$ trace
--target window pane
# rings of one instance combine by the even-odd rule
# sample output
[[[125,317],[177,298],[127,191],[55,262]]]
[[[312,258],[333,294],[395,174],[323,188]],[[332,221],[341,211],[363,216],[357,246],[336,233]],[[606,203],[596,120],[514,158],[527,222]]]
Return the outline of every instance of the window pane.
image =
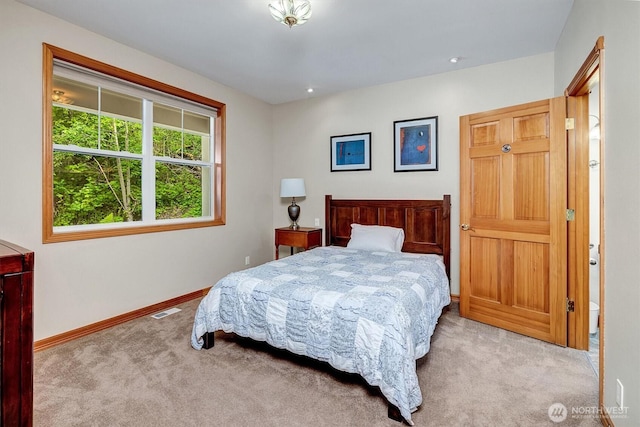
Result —
[[[132,120],[142,121],[142,99],[132,96],[116,92],[103,88],[101,91],[101,102],[100,109],[103,115],[106,115],[118,117],[125,117]]]
[[[53,143],[63,145],[75,145],[80,147],[93,148],[115,151],[126,151],[138,154],[142,154],[142,128],[140,123],[112,117],[103,116],[99,119],[96,114],[72,109],[65,106],[59,106],[53,105]]]
[[[140,123],[122,119],[118,119],[113,117],[101,116],[100,139],[101,143],[99,148],[106,150],[117,151],[125,151],[138,154],[142,154],[142,127]]]
[[[138,154],[142,154],[142,99],[107,90],[100,90],[95,86],[70,80],[54,75],[53,114],[53,143],[58,144],[117,151],[126,151]]]
[[[156,156],[161,156],[182,159],[182,131],[160,127],[154,125],[153,132],[153,154]]]
[[[54,168],[54,226],[78,225],[117,222],[137,221],[141,220],[141,161],[129,160],[61,152],[53,152]]]
[[[53,125],[53,144],[68,145],[74,145],[87,148],[98,148],[98,116],[95,114],[54,105],[52,113]]]
[[[197,133],[205,135],[209,135],[210,130],[209,123],[209,116],[207,116],[200,114],[184,110],[184,128],[186,132]]]
[[[52,96],[54,103],[69,105],[73,105],[79,109],[90,110],[96,112],[98,109],[98,86],[76,81],[55,75],[53,77],[53,94]]]
[[[179,159],[210,161],[209,145],[210,129],[210,117],[161,104],[154,103],[154,156],[164,156]]]
[[[210,205],[209,200],[210,186],[206,183],[210,182],[210,169],[198,166],[180,165],[156,162],[156,219],[189,218],[195,218],[210,214]]]
[[[100,149],[116,151],[126,151],[138,154],[142,154],[142,100],[134,97],[103,89],[100,93],[101,102],[100,107],[101,120],[100,127]]]

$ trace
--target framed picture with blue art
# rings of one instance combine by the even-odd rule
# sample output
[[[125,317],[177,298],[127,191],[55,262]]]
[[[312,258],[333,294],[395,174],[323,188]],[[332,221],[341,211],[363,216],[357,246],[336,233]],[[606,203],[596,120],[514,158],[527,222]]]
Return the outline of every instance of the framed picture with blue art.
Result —
[[[438,171],[437,116],[431,117],[398,121],[394,121],[394,172],[415,171]]]
[[[354,134],[335,136],[330,137],[331,147],[331,172],[342,171],[354,171],[371,170],[371,133]]]

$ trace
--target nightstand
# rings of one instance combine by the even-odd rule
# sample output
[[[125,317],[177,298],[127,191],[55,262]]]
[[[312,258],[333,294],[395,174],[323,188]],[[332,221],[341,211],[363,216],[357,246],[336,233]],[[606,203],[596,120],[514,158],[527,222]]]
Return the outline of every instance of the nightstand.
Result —
[[[291,246],[291,254],[293,254],[293,248],[296,247],[304,248],[305,250],[322,245],[322,228],[299,227],[297,230],[287,227],[275,229],[275,260],[279,259],[279,245]]]

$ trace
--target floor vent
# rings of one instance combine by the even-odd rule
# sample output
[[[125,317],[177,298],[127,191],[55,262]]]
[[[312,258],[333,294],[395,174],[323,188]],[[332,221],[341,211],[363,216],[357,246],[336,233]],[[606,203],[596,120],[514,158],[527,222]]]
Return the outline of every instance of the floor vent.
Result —
[[[151,316],[152,318],[156,319],[160,319],[166,317],[170,315],[178,312],[182,310],[177,308],[176,308],[172,308],[165,311],[157,313]]]

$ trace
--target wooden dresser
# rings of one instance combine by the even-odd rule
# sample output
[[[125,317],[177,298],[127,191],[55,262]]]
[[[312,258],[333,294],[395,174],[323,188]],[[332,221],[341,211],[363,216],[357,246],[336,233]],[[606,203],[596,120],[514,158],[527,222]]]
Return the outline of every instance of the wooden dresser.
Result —
[[[32,313],[34,252],[0,239],[0,413],[0,425],[5,427],[22,426],[32,427],[33,389],[33,317]]]

